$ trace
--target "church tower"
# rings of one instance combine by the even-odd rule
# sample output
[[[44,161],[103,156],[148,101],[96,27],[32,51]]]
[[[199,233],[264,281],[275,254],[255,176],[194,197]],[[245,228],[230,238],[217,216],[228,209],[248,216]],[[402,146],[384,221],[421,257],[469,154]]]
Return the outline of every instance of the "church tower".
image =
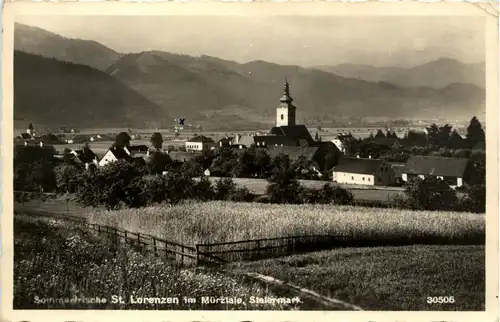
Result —
[[[292,103],[294,99],[290,96],[289,85],[286,78],[284,88],[284,93],[280,100],[281,103],[277,109],[277,114],[276,125],[277,127],[282,126],[292,126],[296,125],[296,107]]]

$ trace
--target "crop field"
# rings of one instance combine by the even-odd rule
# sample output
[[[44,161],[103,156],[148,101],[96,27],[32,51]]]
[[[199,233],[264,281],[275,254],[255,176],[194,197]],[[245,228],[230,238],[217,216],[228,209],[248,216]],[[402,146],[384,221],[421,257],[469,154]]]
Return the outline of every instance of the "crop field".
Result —
[[[485,246],[417,246],[362,248],[346,248],[291,256],[282,258],[230,264],[227,272],[251,271],[274,277],[287,282],[307,288],[326,296],[331,297],[359,306],[365,310],[477,311],[484,310],[485,298]],[[453,297],[453,303],[428,303],[428,297]]]
[[[69,229],[62,221],[37,219],[17,215],[14,221],[14,309],[153,309],[174,310],[183,309],[212,310],[235,309],[243,310],[250,309],[292,309],[298,304],[246,304],[231,305],[217,303],[203,304],[199,297],[195,303],[187,303],[182,300],[183,296],[242,297],[246,301],[250,295],[262,297],[267,296],[276,296],[269,290],[257,284],[242,283],[241,279],[228,276],[219,272],[200,269],[181,269],[156,257],[146,256],[125,245],[116,246],[107,239],[81,229]],[[44,303],[39,299],[50,298],[70,298],[81,297],[106,299],[106,303],[93,304],[79,303]],[[131,295],[136,300],[142,297],[163,297],[178,298],[179,302],[142,304],[132,304]],[[112,303],[112,295],[121,296],[124,300],[124,304]]]
[[[380,208],[370,208],[347,206],[315,205],[285,205],[213,201],[215,202],[188,202],[171,207],[162,205],[138,209],[127,209],[115,211],[94,210],[84,214],[90,222],[114,226],[132,231],[151,234],[163,238],[187,244],[226,242],[252,239],[280,237],[300,235],[343,235],[375,242],[382,240],[389,242],[404,238],[410,242],[426,244],[432,243],[445,244],[484,244],[485,228],[485,215],[466,213],[415,211]]]

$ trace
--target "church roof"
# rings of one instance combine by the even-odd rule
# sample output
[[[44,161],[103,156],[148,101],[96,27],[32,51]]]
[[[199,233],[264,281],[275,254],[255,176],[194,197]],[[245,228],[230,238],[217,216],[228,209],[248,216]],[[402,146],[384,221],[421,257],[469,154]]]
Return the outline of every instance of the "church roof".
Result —
[[[302,156],[309,160],[313,160],[315,156],[318,151],[318,147],[312,147],[290,146],[271,146],[267,148],[267,152],[271,158],[275,157],[281,154],[288,155],[291,160],[297,160]]]
[[[288,126],[283,126],[275,127],[271,128],[270,133],[279,136],[285,136],[297,143],[294,145],[299,145],[299,140],[306,140],[307,144],[312,144],[314,141],[310,134],[305,125],[292,125]]]
[[[276,145],[281,146],[281,145],[286,146],[297,146],[297,141],[293,139],[286,136],[278,135],[263,135],[261,136],[254,136],[254,142],[258,147],[259,145],[258,144],[262,145],[263,142],[265,146],[272,146]]]

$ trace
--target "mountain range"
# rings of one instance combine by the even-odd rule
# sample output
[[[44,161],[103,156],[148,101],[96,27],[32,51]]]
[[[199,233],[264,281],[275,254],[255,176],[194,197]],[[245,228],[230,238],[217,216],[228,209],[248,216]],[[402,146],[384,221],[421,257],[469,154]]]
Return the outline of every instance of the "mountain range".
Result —
[[[388,67],[376,67],[368,65],[348,64],[343,64],[332,66],[316,66],[320,70],[330,72],[340,76],[365,80],[375,82],[387,82],[402,87],[419,87],[424,86],[439,89],[447,86],[453,83],[469,83],[477,86],[481,88],[485,87],[485,63],[477,63],[465,64],[449,58],[442,58],[421,65],[410,68]]]
[[[372,116],[394,118],[410,118],[469,117],[480,113],[485,110],[484,71],[484,66],[465,64],[449,59],[443,59],[410,69],[373,67],[347,64],[330,67],[305,68],[298,66],[288,66],[262,61],[241,63],[208,56],[195,57],[159,51],[122,54],[93,41],[66,38],[38,28],[15,24],[15,117],[29,117],[35,121],[42,118],[55,123],[64,123],[72,113],[78,116],[75,122],[92,123],[96,127],[106,124],[137,126],[156,124],[173,117],[184,117],[192,121],[218,125],[269,124],[274,123],[274,113],[282,93],[284,79],[288,77],[300,120],[315,118],[327,119],[349,116]],[[47,117],[46,107],[53,112],[52,117]]]

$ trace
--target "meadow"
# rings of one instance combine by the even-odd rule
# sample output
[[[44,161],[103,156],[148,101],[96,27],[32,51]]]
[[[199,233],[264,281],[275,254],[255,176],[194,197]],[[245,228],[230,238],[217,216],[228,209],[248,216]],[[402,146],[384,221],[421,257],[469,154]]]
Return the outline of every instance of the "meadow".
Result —
[[[269,290],[255,283],[242,282],[241,278],[233,277],[213,270],[195,269],[182,269],[159,258],[142,254],[126,245],[117,245],[103,237],[77,227],[69,227],[68,223],[52,219],[36,218],[17,214],[14,219],[14,309],[153,309],[168,310],[191,309],[203,310],[294,309],[298,304],[254,304],[248,303],[249,296],[277,296]],[[179,303],[135,304],[128,301],[132,295],[136,298],[141,297],[164,297],[179,298]],[[244,303],[233,305],[216,303],[204,305],[201,301],[201,296],[222,297],[241,297]],[[73,303],[43,302],[42,299],[75,298],[95,298],[106,299],[106,303]],[[124,300],[124,304],[112,303],[112,295],[121,296]],[[195,303],[184,303],[183,296],[198,297]]]
[[[132,231],[154,235],[158,237],[187,244],[226,242],[262,238],[268,238],[301,235],[343,235],[353,239],[359,238],[374,243],[382,240],[388,243],[404,240],[409,243],[432,244],[484,244],[485,230],[485,215],[466,213],[419,211],[414,211],[386,208],[369,208],[349,206],[315,205],[287,205],[215,201],[202,203],[189,201],[175,206],[161,205],[138,209],[127,209],[114,211],[90,210],[84,215],[89,222],[114,226]]]
[[[359,306],[364,310],[453,311],[480,311],[485,309],[485,246],[442,246],[416,245],[414,246],[363,248],[347,248],[297,255],[275,259],[268,259],[259,261],[232,263],[225,269],[229,273],[236,274],[249,271],[256,272],[307,288],[326,296],[335,298]],[[453,297],[453,303],[428,303],[428,297]]]

